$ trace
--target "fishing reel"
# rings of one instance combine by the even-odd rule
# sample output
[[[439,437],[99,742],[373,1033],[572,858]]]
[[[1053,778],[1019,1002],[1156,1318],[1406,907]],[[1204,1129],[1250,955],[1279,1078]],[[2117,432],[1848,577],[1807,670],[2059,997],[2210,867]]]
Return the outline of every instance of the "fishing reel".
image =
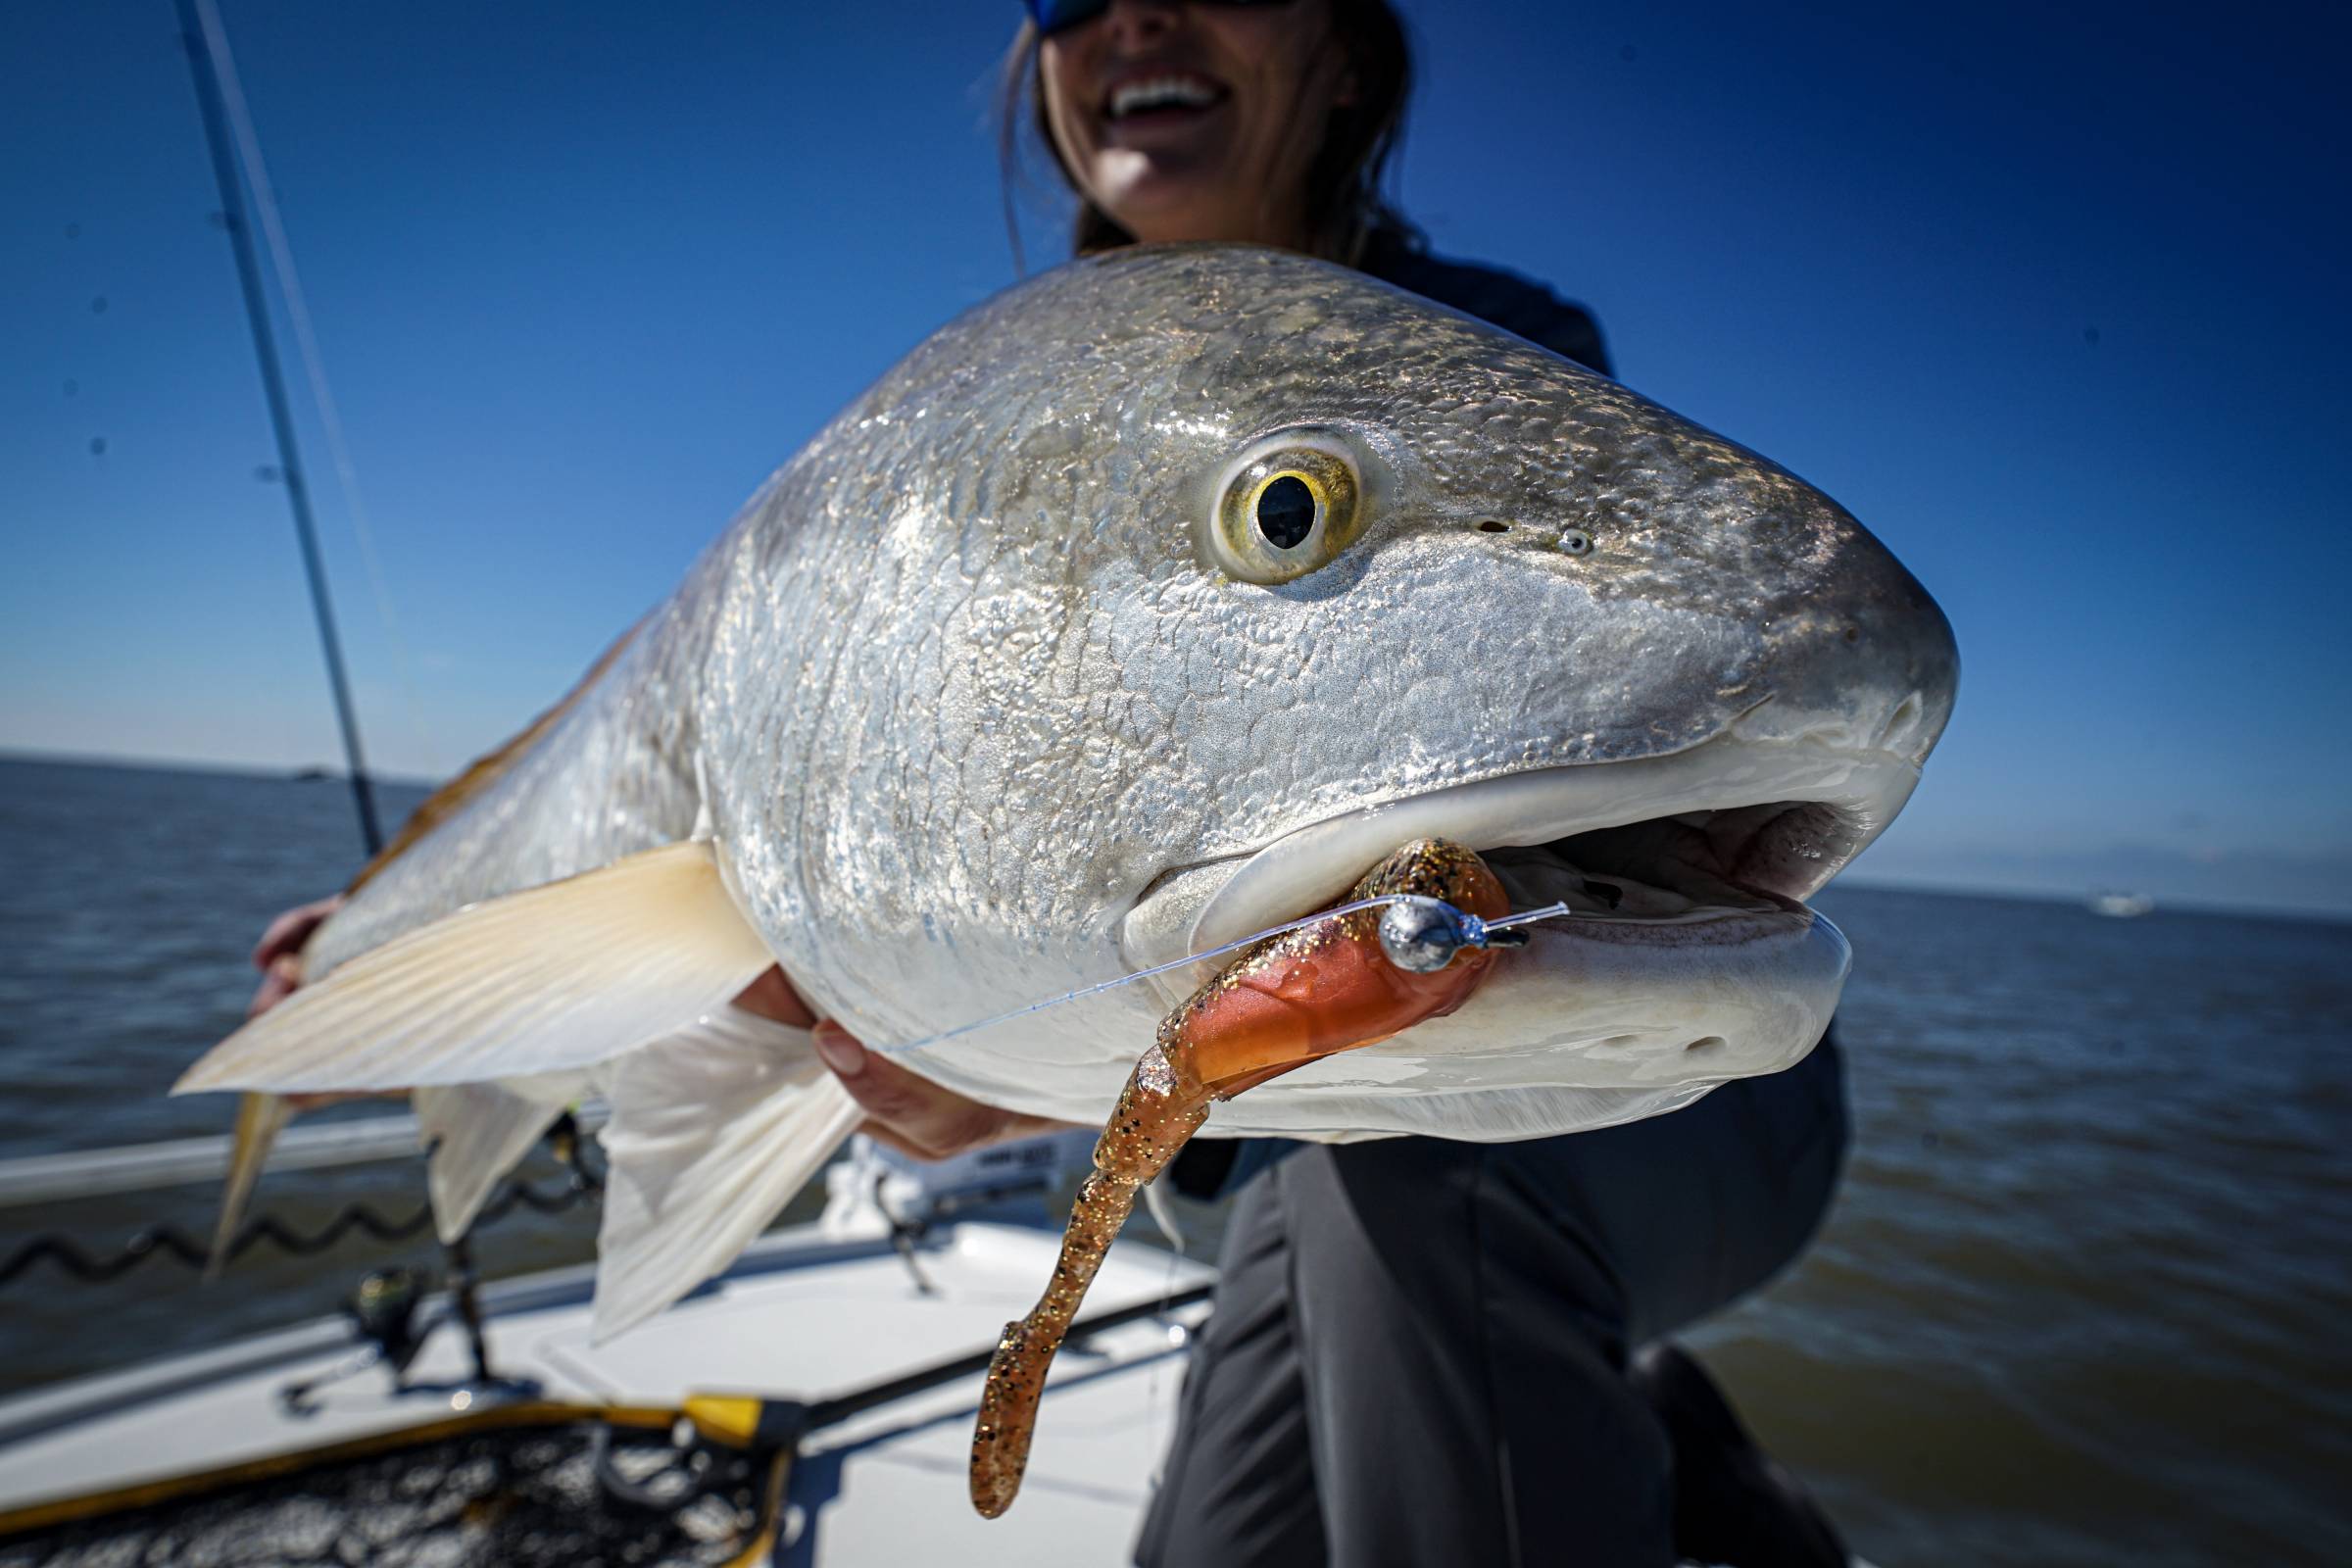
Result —
[[[288,1383],[279,1391],[279,1398],[289,1413],[310,1414],[317,1408],[312,1396],[321,1387],[344,1380],[373,1366],[385,1367],[396,1391],[406,1387],[406,1374],[428,1337],[431,1325],[418,1326],[417,1317],[427,1292],[426,1282],[416,1270],[405,1266],[373,1271],[364,1276],[344,1306],[362,1347],[358,1352],[318,1377]]]

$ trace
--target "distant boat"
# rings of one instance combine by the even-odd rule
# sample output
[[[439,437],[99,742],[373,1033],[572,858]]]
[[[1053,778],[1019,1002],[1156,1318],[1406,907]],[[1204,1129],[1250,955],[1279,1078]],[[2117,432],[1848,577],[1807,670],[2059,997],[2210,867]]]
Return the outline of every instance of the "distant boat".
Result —
[[[2086,907],[2096,914],[2114,918],[2136,918],[2151,912],[2156,903],[2151,896],[2140,893],[2108,890],[2092,893],[2086,901]]]
[[[313,782],[331,779],[335,776],[330,769],[322,766],[306,766],[296,770],[292,776],[296,782]]]

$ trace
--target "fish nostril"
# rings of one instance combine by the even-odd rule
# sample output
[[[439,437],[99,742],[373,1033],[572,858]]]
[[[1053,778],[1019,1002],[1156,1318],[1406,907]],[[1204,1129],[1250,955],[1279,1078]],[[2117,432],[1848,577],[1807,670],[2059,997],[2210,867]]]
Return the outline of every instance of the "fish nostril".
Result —
[[[1879,743],[1881,750],[1901,751],[1911,740],[1923,715],[1924,704],[1919,692],[1911,692],[1896,706],[1881,732]]]
[[[1512,525],[1506,520],[1495,518],[1487,518],[1479,521],[1476,525],[1479,531],[1491,534],[1508,532]]]

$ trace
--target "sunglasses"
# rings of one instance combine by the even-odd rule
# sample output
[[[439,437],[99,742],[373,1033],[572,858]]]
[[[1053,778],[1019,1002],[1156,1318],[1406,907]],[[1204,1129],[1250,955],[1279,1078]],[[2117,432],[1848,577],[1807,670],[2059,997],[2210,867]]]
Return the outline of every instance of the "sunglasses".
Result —
[[[1111,0],[1026,0],[1027,8],[1041,34],[1051,35],[1090,22],[1108,10]],[[1232,7],[1267,7],[1290,3],[1290,0],[1209,0],[1209,2]]]

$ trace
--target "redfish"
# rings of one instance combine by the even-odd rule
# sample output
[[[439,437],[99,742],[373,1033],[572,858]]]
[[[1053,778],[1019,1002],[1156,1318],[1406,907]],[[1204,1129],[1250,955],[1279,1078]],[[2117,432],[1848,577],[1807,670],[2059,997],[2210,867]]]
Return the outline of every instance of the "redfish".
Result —
[[[1846,944],[1803,903],[1895,818],[1950,712],[1958,666],[1950,627],[1921,584],[1846,511],[1780,466],[1535,345],[1340,267],[1250,246],[1137,247],[1058,268],[975,308],[915,349],[777,471],[684,578],[561,703],[441,793],[305,949],[308,985],[197,1062],[180,1089],[324,1092],[411,1089],[436,1130],[435,1199],[450,1229],[570,1097],[601,1091],[615,1113],[599,1328],[623,1329],[722,1266],[856,1123],[855,1107],[797,1033],[748,1027],[726,1002],[773,963],[813,1006],[911,1069],[976,1101],[1072,1121],[1101,1118],[1173,995],[1101,984],[1326,908],[1396,843],[1438,835],[1477,850],[1520,906],[1566,902],[1588,916],[1540,934],[1456,1011],[1344,1055],[1321,1055],[1211,1109],[1209,1135],[1541,1137],[1673,1109],[1728,1078],[1781,1069],[1813,1048],[1844,981]],[[956,1027],[1085,990],[1006,1030]]]

